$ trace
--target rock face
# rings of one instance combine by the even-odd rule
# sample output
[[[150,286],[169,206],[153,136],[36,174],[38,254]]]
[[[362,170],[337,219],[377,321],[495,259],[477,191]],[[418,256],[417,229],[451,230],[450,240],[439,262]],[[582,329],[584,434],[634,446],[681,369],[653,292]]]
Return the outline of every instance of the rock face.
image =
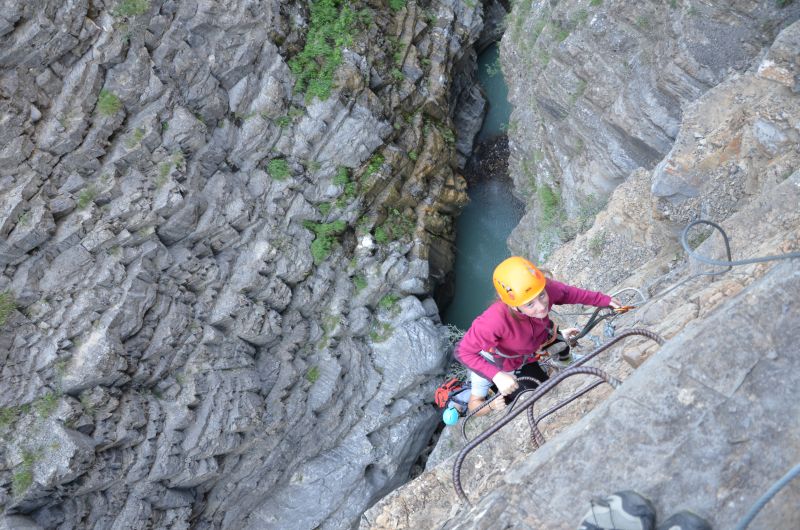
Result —
[[[0,369],[0,498],[6,527],[115,528],[342,528],[352,524],[369,504],[404,480],[435,426],[434,410],[424,403],[446,360],[445,335],[430,293],[451,267],[454,217],[466,200],[464,181],[457,172],[450,95],[451,74],[482,30],[482,7],[446,0],[393,8],[376,1],[326,9],[325,3],[123,0],[7,4],[0,19]],[[339,65],[325,74],[320,63]]]
[[[453,454],[464,446],[459,434],[446,431],[430,459],[427,471],[380,501],[362,517],[361,528],[575,528],[590,507],[590,499],[624,489],[636,489],[655,502],[659,521],[684,508],[706,517],[714,528],[732,528],[767,489],[800,459],[797,428],[782,419],[797,416],[800,393],[792,366],[798,362],[800,274],[798,259],[756,262],[728,271],[687,259],[676,238],[686,220],[706,215],[726,229],[735,261],[800,251],[800,180],[798,142],[800,21],[785,28],[743,73],[733,72],[727,80],[708,90],[686,109],[674,145],[652,170],[636,169],[615,191],[588,231],[555,251],[545,264],[560,279],[610,293],[625,288],[639,288],[638,308],[613,321],[617,331],[633,327],[647,328],[667,339],[663,348],[646,339],[628,339],[597,357],[592,363],[624,381],[620,389],[598,388],[544,421],[545,445],[533,450],[526,421],[518,419],[472,451],[462,465],[461,481],[473,507],[460,504],[452,484]],[[789,528],[797,525],[798,489],[788,487],[760,513],[752,528]],[[700,255],[720,259],[726,256],[721,236],[701,226],[688,234],[688,243]],[[535,409],[539,414],[576,391],[584,383],[573,379],[543,397]],[[467,429],[472,438],[492,422],[492,417]],[[563,325],[581,321],[565,314],[559,319]]]
[[[680,1],[657,3],[610,0],[601,3],[567,2],[521,2],[513,8],[501,48],[501,60],[509,88],[509,100],[514,108],[509,126],[511,156],[509,162],[518,193],[529,203],[528,214],[511,238],[516,251],[543,260],[561,242],[584,230],[610,193],[637,167],[653,169],[672,148],[684,116],[694,100],[735,72],[744,72],[764,47],[773,41],[780,29],[800,17],[800,5],[745,1],[699,3]],[[772,135],[767,125],[758,134],[765,138]],[[669,186],[660,193],[671,194]]]

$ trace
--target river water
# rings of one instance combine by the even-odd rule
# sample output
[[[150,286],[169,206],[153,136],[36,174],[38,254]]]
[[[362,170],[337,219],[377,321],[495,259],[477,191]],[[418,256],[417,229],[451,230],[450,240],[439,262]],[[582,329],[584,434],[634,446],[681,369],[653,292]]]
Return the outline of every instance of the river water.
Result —
[[[512,184],[508,176],[507,162],[508,152],[505,130],[509,119],[511,108],[507,100],[507,88],[498,65],[498,45],[492,45],[478,56],[479,82],[483,88],[489,103],[489,108],[481,130],[477,135],[474,153],[465,170],[470,201],[457,220],[456,256],[454,268],[455,287],[453,300],[443,313],[443,321],[466,331],[475,317],[482,312],[496,296],[491,280],[491,274],[497,263],[510,255],[506,242],[511,231],[519,222],[524,212],[524,205],[512,195]]]

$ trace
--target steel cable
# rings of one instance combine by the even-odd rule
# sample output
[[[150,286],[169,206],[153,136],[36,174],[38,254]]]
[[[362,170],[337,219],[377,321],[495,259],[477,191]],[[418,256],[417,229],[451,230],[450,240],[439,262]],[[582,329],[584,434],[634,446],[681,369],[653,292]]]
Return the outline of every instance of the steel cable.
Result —
[[[520,408],[514,409],[462,448],[456,458],[453,469],[453,483],[457,494],[462,501],[469,505],[469,501],[461,485],[460,476],[461,468],[464,460],[468,454],[484,441],[494,434],[531,406],[540,398],[564,380],[570,377],[583,374],[596,376],[615,388],[621,383],[603,371],[593,367],[573,366],[553,378],[546,381],[535,391],[532,397],[524,402]]]

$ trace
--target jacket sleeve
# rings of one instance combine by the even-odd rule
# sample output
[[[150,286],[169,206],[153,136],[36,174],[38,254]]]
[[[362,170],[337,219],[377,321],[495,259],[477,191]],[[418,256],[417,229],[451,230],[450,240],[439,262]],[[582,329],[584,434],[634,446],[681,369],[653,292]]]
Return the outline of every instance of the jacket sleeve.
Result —
[[[565,284],[552,280],[548,280],[548,286],[552,288],[552,293],[549,288],[547,293],[551,294],[553,305],[570,304],[578,304],[589,305],[597,307],[604,307],[610,305],[611,297],[600,292],[586,290]]]
[[[490,320],[485,313],[477,318],[473,322],[471,326],[457,346],[455,355],[458,360],[469,369],[485,378],[490,380],[501,370],[478,353],[481,351],[489,351],[497,345],[500,338],[487,321]]]

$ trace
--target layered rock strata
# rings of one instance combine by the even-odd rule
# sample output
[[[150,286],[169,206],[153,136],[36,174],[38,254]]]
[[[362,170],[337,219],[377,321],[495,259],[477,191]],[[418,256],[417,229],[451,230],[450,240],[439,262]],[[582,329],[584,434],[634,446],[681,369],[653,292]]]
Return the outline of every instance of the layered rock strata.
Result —
[[[688,219],[707,215],[726,230],[735,261],[800,251],[800,182],[798,138],[800,22],[783,30],[744,74],[736,73],[698,99],[685,114],[673,148],[653,170],[637,169],[614,193],[589,230],[553,253],[546,265],[561,279],[610,292],[632,287],[641,290],[638,308],[614,321],[616,331],[637,326],[649,329],[668,339],[663,348],[643,339],[629,339],[596,358],[596,365],[624,381],[619,390],[597,389],[544,421],[545,445],[534,452],[526,420],[517,420],[469,454],[461,471],[462,484],[474,506],[461,505],[454,493],[452,479],[453,454],[464,446],[457,433],[447,433],[431,457],[428,471],[377,503],[362,519],[361,528],[575,528],[590,506],[590,499],[624,489],[637,489],[654,501],[661,521],[678,510],[689,509],[708,519],[714,528],[731,528],[775,481],[797,462],[796,429],[780,419],[797,414],[798,388],[790,366],[797,361],[798,259],[750,263],[729,272],[688,259],[678,243],[678,231]],[[797,491],[787,488],[757,519],[758,528],[789,528],[796,521]],[[721,235],[700,227],[689,233],[689,245],[702,255],[720,259],[726,255]],[[577,381],[560,385],[535,406],[540,413],[580,388]],[[471,438],[487,426],[491,419],[468,429]],[[564,315],[561,324],[583,323],[580,318]],[[598,343],[606,332],[596,327]]]
[[[118,528],[340,528],[350,525],[373,500],[404,480],[435,425],[434,410],[423,402],[445,361],[445,335],[429,292],[452,266],[453,218],[467,198],[456,164],[449,97],[452,70],[482,30],[482,7],[448,0],[419,3],[307,3],[128,0],[112,3],[84,0],[76,2],[10,3],[0,17],[0,316],[0,433],[0,499],[7,526]],[[334,63],[327,95],[323,71],[305,71],[329,60]],[[300,61],[310,44],[319,43],[308,64]],[[339,32],[315,41],[329,23]]]
[[[512,244],[518,252],[543,260],[562,242],[585,230],[613,190],[636,168],[653,169],[671,149],[685,115],[692,102],[735,72],[744,72],[780,30],[800,16],[800,5],[795,3],[739,1],[729,2],[631,2],[616,0],[588,3],[568,0],[559,2],[520,2],[513,8],[501,49],[501,60],[509,88],[509,100],[514,108],[509,126],[510,166],[518,194],[528,202],[528,213],[512,235]]]

